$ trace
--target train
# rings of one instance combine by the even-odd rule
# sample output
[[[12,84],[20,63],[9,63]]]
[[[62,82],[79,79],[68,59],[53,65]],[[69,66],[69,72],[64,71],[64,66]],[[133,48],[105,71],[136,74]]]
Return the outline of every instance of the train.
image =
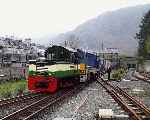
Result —
[[[83,83],[91,82],[97,79],[98,77],[98,73],[99,69],[100,61],[95,54],[83,51],[84,50],[77,49],[73,49],[65,47],[54,45],[46,49],[45,53],[45,57],[46,59],[41,60],[43,61],[37,60],[31,60],[29,63],[28,83],[28,87],[29,91],[34,92],[46,92],[53,93],[57,91],[62,88],[70,87]]]

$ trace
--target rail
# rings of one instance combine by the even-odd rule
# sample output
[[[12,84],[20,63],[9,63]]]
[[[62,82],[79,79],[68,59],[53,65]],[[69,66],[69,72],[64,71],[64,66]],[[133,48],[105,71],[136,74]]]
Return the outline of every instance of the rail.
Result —
[[[37,114],[38,116],[38,113],[42,111],[51,105],[55,103],[69,95],[71,95],[74,91],[69,89],[67,90],[66,90],[61,94],[59,94],[55,96],[56,95],[52,96],[52,95],[47,96],[40,100],[31,104],[32,105],[26,106],[26,107],[15,112],[1,119],[2,120],[27,120],[32,118],[36,116]]]
[[[27,94],[25,95],[20,95],[16,97],[13,97],[5,99],[1,99],[0,102],[0,108],[4,106],[6,106],[17,103],[22,101],[29,100],[35,98],[41,97],[44,95],[40,94]]]
[[[109,83],[102,78],[100,79],[102,80],[97,80],[106,90],[114,99],[129,115],[133,120],[143,120],[145,118],[150,118],[150,111],[145,105],[138,101],[134,98],[131,96],[126,92],[117,86],[114,86]]]

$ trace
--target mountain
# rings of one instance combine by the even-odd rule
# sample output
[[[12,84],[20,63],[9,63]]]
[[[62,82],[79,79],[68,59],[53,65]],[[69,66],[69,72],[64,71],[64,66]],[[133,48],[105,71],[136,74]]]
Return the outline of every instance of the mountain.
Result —
[[[88,48],[88,49],[96,51],[102,49],[100,48],[103,40],[104,48],[118,48],[121,53],[127,55],[131,56],[135,55],[137,50],[138,44],[138,40],[135,39],[135,34],[139,31],[139,27],[141,20],[141,19],[145,13],[149,10],[150,10],[150,4],[147,5],[143,5],[119,9],[111,12],[107,12],[100,15],[93,19],[89,20],[86,22],[80,25],[75,29],[66,33],[61,34],[54,38],[54,39],[56,43],[60,43],[66,40],[69,40],[71,36],[76,36],[73,38],[77,38],[80,44],[80,47],[85,49]]]

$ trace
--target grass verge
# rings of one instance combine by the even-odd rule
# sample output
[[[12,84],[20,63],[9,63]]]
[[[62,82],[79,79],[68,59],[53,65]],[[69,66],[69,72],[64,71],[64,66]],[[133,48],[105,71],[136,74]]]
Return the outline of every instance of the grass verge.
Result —
[[[0,84],[0,98],[4,98],[13,97],[18,95],[27,91],[27,81],[25,80],[17,80],[19,81],[7,82]]]

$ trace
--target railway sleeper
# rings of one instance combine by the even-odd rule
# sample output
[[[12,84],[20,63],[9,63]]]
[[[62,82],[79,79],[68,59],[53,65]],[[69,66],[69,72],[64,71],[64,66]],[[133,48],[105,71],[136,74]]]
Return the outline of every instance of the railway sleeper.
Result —
[[[128,104],[133,103],[130,101],[126,98],[121,95],[120,96],[121,100],[122,99]]]
[[[22,113],[21,116],[19,114],[18,118],[22,117],[25,118],[28,114],[32,114],[34,112],[32,111],[26,111]]]
[[[145,120],[149,120],[150,118],[150,117],[148,117],[144,115],[142,115],[141,118]]]
[[[131,108],[134,110],[136,110],[140,108],[134,107]]]
[[[141,115],[145,115],[145,113],[144,112],[139,110],[140,111],[135,110],[136,114]]]
[[[35,106],[37,107],[33,107],[33,108],[29,110],[33,112],[32,113],[36,111],[38,110],[36,109],[40,109],[44,106]]]
[[[138,107],[136,105],[131,103],[126,103],[129,105],[127,106],[134,107]]]

